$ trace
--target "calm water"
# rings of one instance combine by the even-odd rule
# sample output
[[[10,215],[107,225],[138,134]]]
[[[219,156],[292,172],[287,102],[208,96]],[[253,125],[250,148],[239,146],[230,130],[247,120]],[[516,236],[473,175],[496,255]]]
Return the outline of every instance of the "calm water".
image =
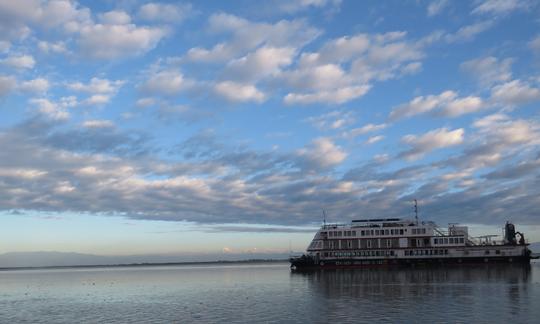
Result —
[[[290,272],[286,263],[264,264],[185,266],[7,271],[0,271],[0,322],[5,323],[83,323],[160,323],[271,322],[282,323],[365,322],[374,320],[386,322],[437,322],[480,323],[495,322],[538,323],[540,318],[540,264],[534,264],[529,267],[508,266],[465,268],[385,270],[338,270],[300,274]]]

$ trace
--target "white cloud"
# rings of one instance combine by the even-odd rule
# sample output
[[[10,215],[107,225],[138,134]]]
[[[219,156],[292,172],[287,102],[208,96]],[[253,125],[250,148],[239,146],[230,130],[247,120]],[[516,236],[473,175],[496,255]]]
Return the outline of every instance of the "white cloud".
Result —
[[[189,89],[194,86],[194,81],[185,78],[183,74],[179,71],[175,70],[163,70],[154,73],[150,75],[149,79],[140,86],[140,91],[151,94],[156,94],[170,96],[174,96],[185,90]]]
[[[192,14],[192,8],[191,4],[176,4],[154,3],[148,3],[141,6],[138,12],[138,17],[143,20],[148,21],[152,21],[170,23],[180,23],[190,15]]]
[[[158,43],[167,33],[166,29],[153,27],[138,27],[133,24],[119,25],[115,25],[96,24],[82,27],[78,41],[81,53],[85,56],[97,59],[113,59],[128,56],[136,56],[147,52],[154,48]]]
[[[528,43],[529,48],[531,48],[535,53],[540,54],[540,35],[539,35],[534,38]]]
[[[456,117],[464,114],[473,113],[481,110],[485,107],[485,103],[483,102],[481,98],[473,96],[469,96],[462,98],[458,98],[449,102],[443,107],[441,108],[440,113],[441,115],[449,117]]]
[[[100,20],[103,24],[114,25],[122,25],[131,23],[131,17],[126,12],[122,11],[110,11],[99,15]]]
[[[218,34],[231,34],[231,39],[227,42],[222,42],[217,44],[211,49],[200,48],[200,47],[191,48],[186,55],[186,59],[193,61],[206,62],[219,62],[226,61],[244,56],[250,51],[256,48],[263,46],[278,48],[299,48],[311,41],[319,35],[320,31],[308,25],[302,20],[291,20],[293,21],[282,20],[274,24],[258,22],[252,22],[242,18],[233,15],[221,13],[212,15],[209,19],[209,31]]]
[[[338,9],[341,4],[342,0],[284,0],[280,1],[276,1],[278,9],[285,12],[290,14],[310,8],[320,8],[329,7],[333,11]]]
[[[0,53],[4,53],[8,51],[11,47],[11,43],[8,41],[1,41],[0,39]]]
[[[480,97],[473,96],[463,97],[460,98],[456,92],[448,90],[438,95],[432,95],[415,97],[413,100],[406,104],[395,107],[391,112],[389,116],[390,120],[394,120],[411,117],[417,115],[432,112],[436,114],[448,117],[454,117],[469,113],[474,113],[486,107],[486,105]]]
[[[473,9],[472,13],[477,14],[504,14],[517,10],[529,9],[531,2],[527,0],[486,0]]]
[[[412,116],[429,112],[442,105],[449,102],[457,97],[457,93],[453,91],[447,90],[438,95],[432,95],[415,97],[413,100],[406,104],[401,105],[393,109],[390,115],[390,119],[394,120],[402,118],[412,117]]]
[[[239,102],[255,102],[260,103],[266,100],[265,94],[252,85],[233,82],[231,81],[224,81],[216,84],[214,88],[215,92],[219,95],[230,101]]]
[[[342,148],[338,146],[330,139],[325,137],[314,139],[308,147],[298,151],[298,155],[304,159],[307,163],[308,168],[323,169],[335,166],[346,160],[347,154]]]
[[[83,104],[90,105],[104,105],[108,103],[111,99],[112,98],[108,95],[102,94],[95,94],[93,95],[92,95],[83,101]]]
[[[34,59],[31,55],[14,55],[2,60],[1,62],[5,65],[18,69],[32,69],[36,63]]]
[[[343,136],[347,138],[353,138],[369,133],[378,131],[386,128],[389,125],[382,123],[384,124],[374,124],[370,123],[365,125],[361,127],[352,129],[344,133]]]
[[[87,120],[82,123],[82,127],[95,129],[106,128],[112,128],[114,127],[114,123],[112,121],[108,120]]]
[[[496,83],[503,82],[511,79],[511,67],[513,60],[509,58],[500,61],[496,58],[492,56],[475,59],[464,62],[460,65],[460,69],[471,75],[473,77],[483,86],[490,86]]]
[[[402,142],[410,146],[410,149],[400,153],[399,156],[407,159],[408,160],[415,160],[420,158],[425,155],[425,154],[434,150],[457,145],[463,143],[464,137],[464,129],[462,128],[453,130],[449,130],[446,128],[440,128],[428,132],[420,136],[414,135],[407,135],[402,138]]]
[[[26,92],[41,93],[47,92],[47,89],[48,91],[50,85],[48,80],[43,78],[38,78],[30,80],[26,81],[23,81],[18,87],[18,89]]]
[[[56,120],[64,120],[68,119],[70,115],[66,108],[68,107],[63,104],[56,103],[44,98],[39,98],[37,99],[30,99],[30,103],[38,107],[38,112],[43,115],[51,119]]]
[[[361,86],[354,86],[325,91],[321,91],[312,93],[289,93],[285,96],[284,101],[287,105],[298,104],[309,104],[318,103],[337,104],[341,104],[360,97],[369,92],[370,86],[366,85]]]
[[[47,53],[67,53],[68,51],[64,42],[60,41],[56,42],[38,41],[38,47],[42,52]]]
[[[0,75],[0,97],[4,96],[8,94],[13,90],[15,89],[17,83],[15,78],[11,76]]]
[[[375,135],[377,136],[372,136],[368,138],[365,142],[365,144],[370,145],[380,141],[384,139],[386,137],[382,135]]]
[[[353,117],[351,112],[344,112],[336,110],[319,116],[312,116],[304,120],[320,130],[340,129],[354,122],[355,118]]]
[[[486,20],[488,21],[483,21],[462,27],[454,33],[444,35],[445,40],[450,43],[459,42],[464,42],[473,40],[477,35],[491,28],[494,24],[494,22],[490,20]]]
[[[84,84],[80,82],[75,82],[67,84],[68,89],[76,91],[89,93],[92,94],[112,94],[116,93],[119,89],[125,82],[121,80],[117,80],[113,81],[107,79],[103,79],[95,77],[93,77],[88,84]]]
[[[295,50],[294,48],[284,48],[266,47],[266,46],[258,49],[241,58],[230,61],[223,72],[224,78],[232,80],[249,81],[256,81],[266,76],[275,75],[280,72],[282,67],[290,65],[293,61]]]
[[[427,13],[429,17],[432,17],[439,14],[448,6],[449,2],[448,0],[437,0],[430,2],[427,8]]]
[[[369,91],[372,82],[392,79],[419,71],[421,63],[416,61],[424,56],[419,45],[405,40],[406,32],[396,31],[383,34],[358,34],[351,37],[343,37],[327,41],[318,52],[306,52],[302,54],[296,68],[282,73],[280,77],[287,84],[293,88],[285,98],[285,103],[292,104],[330,103],[340,104],[360,97]]]
[[[142,98],[137,100],[136,102],[136,106],[139,107],[147,107],[155,105],[157,103],[156,99],[148,97],[144,98]]]
[[[491,93],[491,100],[496,104],[500,104],[512,106],[516,106],[539,100],[540,100],[540,89],[531,87],[528,83],[518,80],[515,80],[493,87]]]

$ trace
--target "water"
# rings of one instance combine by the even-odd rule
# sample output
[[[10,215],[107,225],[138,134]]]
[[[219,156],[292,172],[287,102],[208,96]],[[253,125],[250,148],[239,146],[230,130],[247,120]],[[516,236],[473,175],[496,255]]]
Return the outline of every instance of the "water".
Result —
[[[540,264],[533,264],[529,267],[506,265],[498,266],[462,267],[427,269],[397,269],[337,270],[306,273],[290,273],[287,263],[222,265],[63,269],[0,271],[0,322],[5,323],[209,323],[225,322],[234,323],[256,322],[281,323],[369,322],[374,321],[407,323],[414,322],[486,323],[497,322],[537,323],[540,316]]]

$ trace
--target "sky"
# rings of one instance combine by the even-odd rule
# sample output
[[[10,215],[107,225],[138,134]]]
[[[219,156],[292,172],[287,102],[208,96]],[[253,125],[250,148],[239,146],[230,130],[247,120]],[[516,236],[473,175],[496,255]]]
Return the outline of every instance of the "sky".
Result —
[[[496,232],[510,219],[532,241],[540,241],[540,3],[523,0],[449,1],[344,1],[334,0],[149,2],[145,1],[78,1],[0,0],[0,252],[49,251],[90,253],[106,255],[188,253],[272,253],[304,250],[326,213],[328,222],[345,223],[353,219],[389,217],[414,218],[413,200],[418,199],[420,218],[444,226],[448,223],[470,224],[473,233]]]

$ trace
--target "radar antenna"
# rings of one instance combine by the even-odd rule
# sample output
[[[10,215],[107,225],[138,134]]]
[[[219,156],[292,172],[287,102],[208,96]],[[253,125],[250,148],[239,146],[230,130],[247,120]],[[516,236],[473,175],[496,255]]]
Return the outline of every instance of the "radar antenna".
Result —
[[[415,215],[416,225],[418,225],[418,208],[417,199],[414,199],[414,207]]]

